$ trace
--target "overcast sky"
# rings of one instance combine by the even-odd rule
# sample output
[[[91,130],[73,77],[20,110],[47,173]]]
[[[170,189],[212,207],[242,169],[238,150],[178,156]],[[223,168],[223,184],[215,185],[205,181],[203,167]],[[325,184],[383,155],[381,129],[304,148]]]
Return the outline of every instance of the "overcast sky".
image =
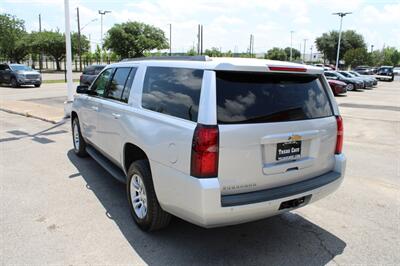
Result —
[[[349,11],[354,13],[344,18],[343,30],[353,29],[362,34],[369,48],[373,44],[375,49],[380,49],[384,46],[394,46],[400,49],[400,1],[370,0],[224,0],[217,1],[205,0],[133,0],[129,1],[117,0],[70,0],[71,28],[77,31],[76,12],[75,8],[79,6],[81,21],[81,28],[87,24],[82,33],[91,37],[92,47],[100,43],[100,20],[99,9],[113,11],[104,17],[104,32],[114,24],[129,21],[139,21],[151,24],[160,28],[169,36],[169,23],[172,23],[172,42],[173,52],[186,52],[196,43],[197,25],[200,23],[204,25],[204,48],[217,47],[225,51],[246,51],[249,45],[249,34],[255,34],[255,52],[263,52],[275,46],[282,47],[290,46],[290,31],[293,30],[293,47],[298,48],[305,43],[302,39],[308,39],[306,47],[308,52],[316,37],[325,32],[339,29],[339,17],[331,15],[332,12]],[[49,30],[58,28],[64,32],[64,17],[63,0],[0,0],[0,13],[6,12],[25,20],[27,31],[38,31],[38,14],[42,15],[42,28]],[[97,17],[97,21],[88,23]]]

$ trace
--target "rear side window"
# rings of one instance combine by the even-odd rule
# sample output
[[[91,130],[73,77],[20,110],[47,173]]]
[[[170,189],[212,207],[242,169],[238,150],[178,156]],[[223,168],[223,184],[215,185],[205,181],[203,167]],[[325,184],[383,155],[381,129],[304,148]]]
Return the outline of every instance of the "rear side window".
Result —
[[[87,67],[83,70],[83,74],[88,75],[94,75],[94,67],[90,66],[88,67]]]
[[[121,100],[126,103],[128,102],[130,92],[132,85],[136,72],[137,68],[132,68],[132,69],[126,82],[126,84],[122,95],[122,99]]]
[[[101,66],[99,67],[95,67],[93,73],[94,75],[98,75],[104,68],[106,66]]]
[[[318,76],[308,75],[259,73],[229,72],[219,71],[217,74],[217,119],[219,124],[234,124],[257,123],[280,122],[302,120],[326,117],[333,115],[328,96]]]
[[[196,122],[197,121],[200,93],[203,75],[203,70],[181,68],[159,67],[148,67],[146,73],[143,88],[142,103],[142,107],[154,111]]]

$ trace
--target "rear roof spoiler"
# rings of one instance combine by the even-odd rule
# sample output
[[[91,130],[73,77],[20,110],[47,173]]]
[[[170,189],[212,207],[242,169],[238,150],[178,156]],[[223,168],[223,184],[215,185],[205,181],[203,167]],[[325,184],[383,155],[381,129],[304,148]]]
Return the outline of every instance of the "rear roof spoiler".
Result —
[[[207,56],[149,56],[151,57],[147,57],[129,58],[123,59],[119,62],[139,61],[157,60],[161,60],[170,61],[168,60],[177,61],[213,61]]]

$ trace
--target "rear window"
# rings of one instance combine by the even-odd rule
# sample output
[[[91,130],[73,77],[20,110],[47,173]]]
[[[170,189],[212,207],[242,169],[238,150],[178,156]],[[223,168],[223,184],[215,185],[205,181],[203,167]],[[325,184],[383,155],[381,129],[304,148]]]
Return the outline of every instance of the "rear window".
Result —
[[[217,74],[217,115],[218,123],[225,124],[260,123],[292,121],[327,117],[333,115],[328,96],[318,76],[310,75],[257,73],[231,72],[219,71]]]
[[[180,118],[196,122],[197,120],[200,95],[203,74],[204,70],[181,68],[159,67],[148,67],[146,73],[144,81],[142,99],[142,107],[154,111]]]

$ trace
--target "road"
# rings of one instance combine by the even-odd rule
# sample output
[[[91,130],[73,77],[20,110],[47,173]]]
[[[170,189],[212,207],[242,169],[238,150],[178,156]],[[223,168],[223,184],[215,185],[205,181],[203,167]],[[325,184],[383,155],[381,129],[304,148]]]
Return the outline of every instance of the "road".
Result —
[[[286,214],[251,223],[215,229],[203,229],[176,218],[166,230],[147,234],[137,228],[130,217],[124,186],[116,181],[90,158],[80,159],[73,154],[69,120],[57,125],[26,117],[0,112],[0,236],[0,261],[2,265],[43,264],[81,265],[86,264],[98,264],[203,265],[207,264],[258,265],[311,265],[338,264],[400,264],[400,153],[400,110],[400,81],[389,83],[381,83],[377,89],[358,92],[349,92],[347,97],[337,97],[345,123],[345,141],[344,150],[349,160],[344,183],[337,192],[316,203]]]

